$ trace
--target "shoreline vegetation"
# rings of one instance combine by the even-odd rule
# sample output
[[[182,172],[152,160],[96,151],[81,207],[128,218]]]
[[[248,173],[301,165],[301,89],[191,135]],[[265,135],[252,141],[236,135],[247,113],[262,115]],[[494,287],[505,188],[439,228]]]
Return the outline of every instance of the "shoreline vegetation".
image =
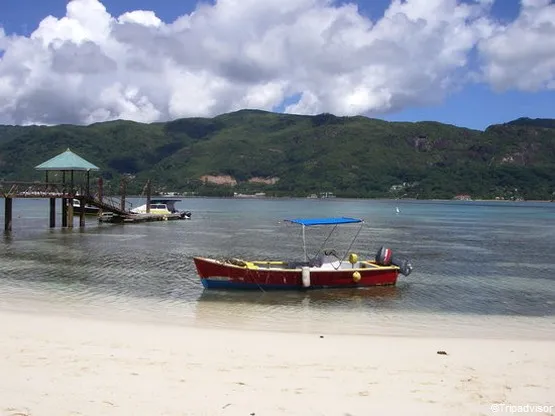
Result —
[[[138,415],[335,415],[398,414],[459,415],[492,414],[492,406],[511,405],[552,406],[555,395],[555,340],[521,339],[518,333],[507,333],[505,339],[484,339],[477,333],[463,338],[406,336],[322,334],[255,331],[116,320],[45,312],[38,305],[30,306],[33,313],[0,309],[0,324],[4,330],[0,350],[0,365],[5,376],[0,379],[0,414],[4,416],[41,415],[77,415],[84,416],[133,414]]]
[[[309,195],[304,197],[300,196],[271,196],[264,193],[250,194],[240,194],[216,196],[217,195],[200,195],[188,193],[182,194],[175,192],[169,193],[160,193],[155,197],[180,198],[208,198],[212,197],[217,198],[234,198],[257,199],[323,199],[334,198],[341,199],[388,201],[411,201],[424,202],[428,201],[447,202],[453,201],[474,202],[555,202],[555,199],[504,199],[496,198],[492,199],[480,198],[453,198],[449,199],[435,198],[424,199],[414,198],[365,198],[328,196],[324,197],[317,197]],[[131,198],[145,198],[141,195],[132,195]]]

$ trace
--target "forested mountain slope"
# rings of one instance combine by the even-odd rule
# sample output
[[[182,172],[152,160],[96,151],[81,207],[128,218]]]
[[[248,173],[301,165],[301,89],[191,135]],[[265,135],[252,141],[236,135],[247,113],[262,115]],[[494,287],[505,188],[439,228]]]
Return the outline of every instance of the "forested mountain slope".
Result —
[[[105,184],[116,192],[122,174],[130,179],[128,189],[139,193],[147,179],[151,179],[158,190],[220,195],[258,191],[277,196],[305,196],[312,193],[333,192],[336,196],[363,197],[451,198],[465,193],[474,198],[503,198],[552,199],[555,188],[555,119],[523,119],[488,127],[484,132],[433,122],[390,122],[362,117],[339,117],[329,114],[306,116],[282,114],[253,110],[242,110],[212,118],[187,118],[164,123],[144,124],[126,121],[98,123],[88,126],[0,126],[0,178],[4,180],[41,180],[42,176],[34,167],[68,148],[100,167]]]

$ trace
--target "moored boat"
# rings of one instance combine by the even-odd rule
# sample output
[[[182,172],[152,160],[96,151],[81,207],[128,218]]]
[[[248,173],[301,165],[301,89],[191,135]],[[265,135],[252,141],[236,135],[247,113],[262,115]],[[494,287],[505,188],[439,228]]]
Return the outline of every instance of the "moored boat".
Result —
[[[86,215],[99,215],[100,209],[97,207],[89,204],[85,204],[84,209],[85,216]],[[73,200],[72,198],[72,203],[73,211],[74,215],[79,215],[81,211],[81,202],[79,199],[75,198]]]
[[[180,211],[175,207],[175,203],[181,201],[174,199],[151,199],[149,206],[149,212],[147,212],[147,204],[144,204],[129,211],[133,214],[141,214],[162,215],[174,215],[178,214],[182,219],[191,219],[191,211]]]
[[[310,227],[330,225],[334,227],[330,233],[334,232],[336,226],[345,224],[364,223],[362,219],[343,217],[332,218],[304,218],[285,220],[302,226],[304,261],[272,260],[248,260],[235,258],[217,259],[202,257],[194,257],[194,262],[203,286],[208,289],[254,289],[263,290],[282,289],[297,290],[331,288],[366,287],[388,285],[395,285],[399,274],[407,276],[412,272],[412,265],[408,259],[394,255],[389,248],[381,247],[374,257],[360,259],[356,253],[351,252],[341,256],[333,249],[321,249],[310,259],[306,253],[305,227]]]

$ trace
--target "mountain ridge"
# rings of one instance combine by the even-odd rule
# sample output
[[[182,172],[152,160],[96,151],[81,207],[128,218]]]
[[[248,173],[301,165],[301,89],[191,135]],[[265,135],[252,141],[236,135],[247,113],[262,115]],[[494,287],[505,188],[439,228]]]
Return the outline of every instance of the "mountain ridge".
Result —
[[[131,190],[139,190],[147,179],[152,179],[159,191],[193,192],[203,195],[231,195],[235,192],[262,192],[276,196],[301,196],[321,192],[331,192],[338,196],[369,197],[451,198],[460,194],[468,194],[474,198],[533,199],[552,199],[555,191],[555,119],[534,119],[525,117],[489,126],[483,131],[433,121],[393,122],[361,116],[337,116],[327,113],[308,116],[244,109],[212,117],[183,118],[165,122],[143,123],[123,120],[116,120],[88,125],[28,126],[0,126],[0,178],[4,180],[39,180],[40,174],[33,167],[69,148],[102,169],[99,173],[115,193],[122,176],[130,179]],[[206,177],[229,176],[236,183],[232,186],[210,183]]]

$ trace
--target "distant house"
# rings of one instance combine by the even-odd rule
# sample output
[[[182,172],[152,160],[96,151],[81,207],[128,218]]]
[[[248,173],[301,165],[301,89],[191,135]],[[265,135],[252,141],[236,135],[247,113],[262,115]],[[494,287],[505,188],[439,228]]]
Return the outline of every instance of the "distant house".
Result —
[[[457,195],[452,199],[456,200],[467,201],[471,201],[472,199],[470,195],[466,194],[459,194],[461,195]]]

